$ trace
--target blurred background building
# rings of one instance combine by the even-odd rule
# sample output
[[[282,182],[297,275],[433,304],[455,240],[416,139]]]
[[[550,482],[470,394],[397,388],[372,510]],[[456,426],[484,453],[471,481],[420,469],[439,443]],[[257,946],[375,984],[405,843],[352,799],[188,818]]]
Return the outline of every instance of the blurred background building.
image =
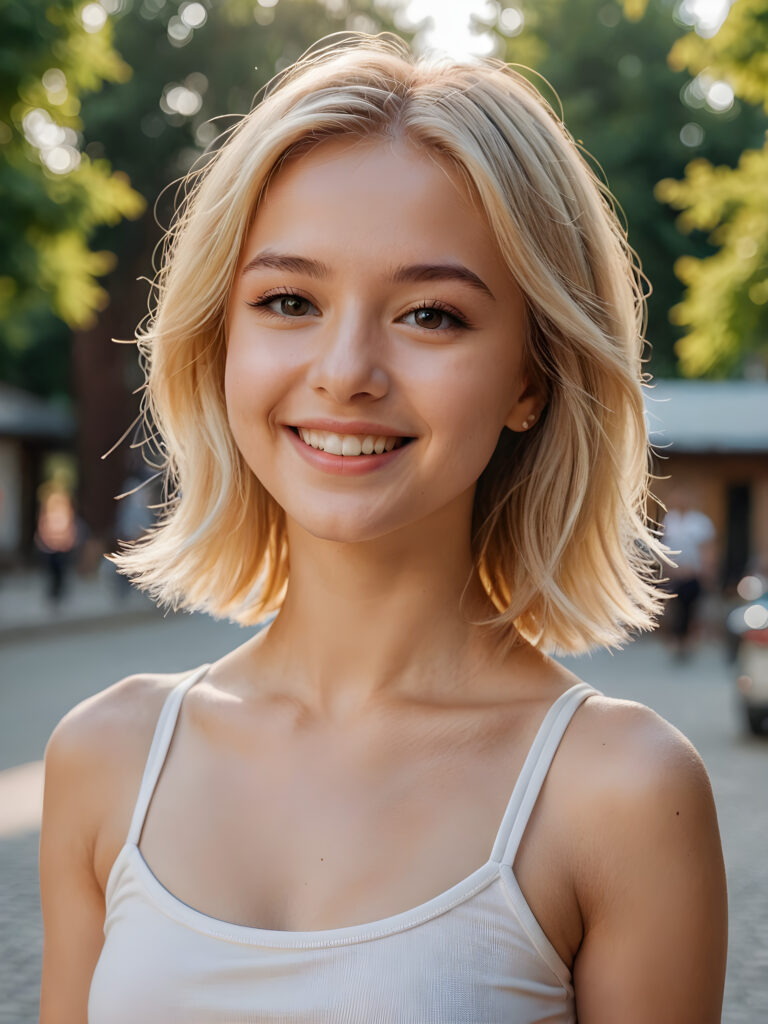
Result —
[[[656,456],[654,470],[657,479],[653,491],[664,505],[673,488],[683,489],[691,495],[697,506],[712,522],[715,528],[716,583],[727,592],[733,592],[746,573],[766,573],[768,569],[768,381],[660,380],[646,394],[647,421]]]

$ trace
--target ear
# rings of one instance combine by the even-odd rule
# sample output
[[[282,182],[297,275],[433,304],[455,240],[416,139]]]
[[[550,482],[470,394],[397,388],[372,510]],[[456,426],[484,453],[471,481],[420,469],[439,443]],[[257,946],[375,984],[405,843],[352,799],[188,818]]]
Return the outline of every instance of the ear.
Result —
[[[546,397],[542,389],[533,385],[526,384],[511,409],[505,421],[505,426],[515,432],[525,432],[532,428],[540,417],[546,404]]]

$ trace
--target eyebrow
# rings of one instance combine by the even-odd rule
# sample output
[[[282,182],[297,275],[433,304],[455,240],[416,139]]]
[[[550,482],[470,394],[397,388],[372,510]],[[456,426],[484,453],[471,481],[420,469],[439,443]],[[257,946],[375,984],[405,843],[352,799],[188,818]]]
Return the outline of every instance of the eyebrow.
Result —
[[[429,281],[446,280],[460,281],[467,284],[495,300],[495,296],[484,282],[473,272],[461,264],[454,264],[428,264],[404,265],[397,268],[392,275],[392,280],[396,283],[416,283]]]
[[[265,250],[245,264],[242,271],[242,275],[254,270],[265,269],[281,270],[291,272],[302,273],[314,278],[320,278],[329,276],[330,272],[326,265],[318,261],[298,256],[278,253],[271,250]]]
[[[490,289],[479,276],[462,264],[447,263],[445,264],[425,264],[401,265],[392,272],[391,279],[394,283],[418,283],[430,281],[460,281],[481,292],[495,301],[495,297]],[[255,270],[265,269],[280,270],[288,272],[301,273],[316,279],[330,276],[330,270],[327,265],[319,261],[295,255],[278,253],[272,250],[264,250],[245,264],[242,271],[243,275]]]

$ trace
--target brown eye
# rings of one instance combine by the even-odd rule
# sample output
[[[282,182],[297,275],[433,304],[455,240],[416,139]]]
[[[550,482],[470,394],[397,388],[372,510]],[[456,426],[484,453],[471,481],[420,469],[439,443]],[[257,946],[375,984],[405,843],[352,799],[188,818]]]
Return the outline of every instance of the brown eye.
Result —
[[[460,314],[442,308],[438,305],[425,305],[413,309],[402,318],[402,322],[432,332],[445,332],[450,330],[468,327],[468,322]]]
[[[307,314],[311,305],[309,301],[298,295],[283,296],[279,300],[279,309],[282,314],[288,316],[302,316]]]
[[[436,309],[424,308],[414,311],[414,318],[417,325],[424,328],[433,329],[440,328],[446,318],[446,314]]]
[[[306,298],[296,293],[282,292],[264,296],[258,300],[246,303],[254,308],[263,310],[268,314],[277,318],[293,318],[298,319],[310,316],[320,316],[319,310]]]

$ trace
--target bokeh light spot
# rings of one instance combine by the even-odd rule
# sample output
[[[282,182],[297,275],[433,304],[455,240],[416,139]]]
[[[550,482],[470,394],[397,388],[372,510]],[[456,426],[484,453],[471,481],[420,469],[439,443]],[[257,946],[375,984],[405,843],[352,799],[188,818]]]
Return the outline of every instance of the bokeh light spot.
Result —
[[[141,130],[145,136],[152,139],[157,138],[163,133],[165,126],[162,118],[157,115],[146,115],[141,119],[140,124]]]
[[[42,84],[47,92],[59,92],[67,88],[67,82],[65,74],[59,68],[50,68],[43,73],[42,78]]]
[[[730,10],[733,0],[682,0],[675,11],[676,15],[683,23],[694,27],[695,31],[702,37],[709,38],[717,33],[725,20]]]
[[[607,4],[599,9],[597,17],[601,24],[609,28],[613,28],[617,26],[621,19],[621,14],[619,8],[614,4]]]
[[[192,29],[179,17],[175,15],[168,20],[167,33],[170,42],[175,45],[180,46],[185,44],[190,38],[192,34]]]
[[[731,86],[725,81],[716,81],[711,84],[707,90],[706,97],[708,105],[717,112],[721,112],[729,110],[733,106],[734,100],[734,92]]]
[[[753,629],[762,629],[768,626],[768,609],[762,605],[758,604],[754,604],[747,608],[744,613],[744,621],[748,628]]]
[[[640,58],[633,54],[624,54],[618,61],[617,67],[621,76],[627,78],[636,78],[641,75],[643,66]]]
[[[185,85],[171,84],[165,90],[160,104],[164,112],[178,114],[184,117],[189,117],[199,112],[202,106],[202,97],[198,92],[189,88]]]
[[[680,129],[680,140],[686,147],[693,148],[700,146],[704,139],[704,130],[697,122],[688,122]]]
[[[81,158],[80,153],[71,146],[62,145],[56,146],[41,153],[41,158],[46,167],[52,172],[58,174],[66,174],[72,171],[79,165]]]
[[[182,5],[179,10],[179,15],[183,23],[190,29],[196,29],[204,25],[207,20],[207,12],[204,6],[198,2],[190,2]]]
[[[100,31],[104,26],[107,20],[108,15],[106,9],[99,3],[88,3],[80,10],[80,18],[84,28],[87,32],[92,33]]]
[[[506,35],[513,37],[520,34],[524,27],[525,19],[522,11],[515,7],[507,7],[500,12],[498,22],[500,30]]]
[[[758,246],[754,238],[746,236],[741,238],[736,243],[735,248],[738,257],[743,260],[750,260],[758,253]]]
[[[744,601],[756,601],[762,594],[764,590],[764,586],[762,581],[759,577],[752,575],[747,575],[741,579],[737,586],[737,593]]]
[[[211,144],[218,135],[219,131],[215,125],[210,122],[204,122],[195,129],[195,140],[201,147],[205,148]]]

